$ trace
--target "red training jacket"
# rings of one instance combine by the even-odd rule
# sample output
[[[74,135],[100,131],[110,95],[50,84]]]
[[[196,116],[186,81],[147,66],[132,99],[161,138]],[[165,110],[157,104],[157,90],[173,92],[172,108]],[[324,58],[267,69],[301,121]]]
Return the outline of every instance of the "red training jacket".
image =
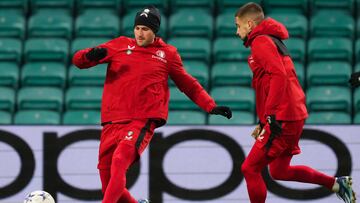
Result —
[[[169,93],[168,82],[169,75],[180,90],[185,93],[188,97],[206,112],[210,112],[215,106],[215,102],[202,87],[197,80],[187,73],[183,67],[182,61],[175,47],[167,44],[160,38],[156,38],[154,42],[146,47],[141,47],[137,45],[135,39],[124,37],[119,37],[98,46],[107,49],[108,55],[98,62],[92,62],[86,59],[85,55],[91,48],[78,51],[73,57],[73,64],[82,69],[88,68],[96,65],[99,63],[108,63],[106,78],[103,91],[101,111],[101,118],[102,122],[114,121],[128,119],[139,119],[148,118],[159,119],[162,121],[160,125],[165,124],[168,114]]]
[[[271,18],[267,18],[261,22],[258,26],[253,29],[245,43],[245,47],[251,46],[251,54],[248,59],[248,63],[253,73],[253,78],[252,85],[255,90],[256,98],[256,106],[258,117],[260,118],[260,122],[266,123],[265,119],[267,115],[276,115],[276,120],[289,121],[294,121],[306,119],[308,115],[306,108],[306,104],[305,95],[300,85],[295,72],[294,65],[291,58],[288,56],[281,55],[278,51],[276,45],[268,35],[271,35],[284,40],[289,37],[288,32],[285,26]]]

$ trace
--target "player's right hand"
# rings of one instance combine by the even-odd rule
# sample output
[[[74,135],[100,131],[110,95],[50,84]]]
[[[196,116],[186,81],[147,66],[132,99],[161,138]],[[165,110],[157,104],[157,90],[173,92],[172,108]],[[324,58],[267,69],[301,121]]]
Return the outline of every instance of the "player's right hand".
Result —
[[[260,134],[262,129],[260,125],[259,123],[258,126],[257,124],[251,135],[254,139],[257,139]]]
[[[360,72],[355,72],[351,74],[351,79],[350,77],[349,82],[352,88],[354,88],[360,86]]]
[[[102,48],[94,47],[96,48],[92,48],[87,54],[86,52],[86,58],[90,61],[98,61],[102,59],[107,56],[107,50],[106,48]]]

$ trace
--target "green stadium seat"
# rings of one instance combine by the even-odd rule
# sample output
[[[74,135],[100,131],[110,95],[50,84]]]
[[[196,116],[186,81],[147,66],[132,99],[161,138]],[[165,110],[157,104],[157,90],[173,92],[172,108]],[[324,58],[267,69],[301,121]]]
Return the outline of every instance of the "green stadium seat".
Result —
[[[234,13],[232,13],[228,12],[228,13],[219,14],[216,19],[215,26],[215,33],[217,37],[235,37],[236,35],[236,27],[234,23]]]
[[[15,92],[12,88],[4,87],[0,87],[0,93],[1,91],[0,98],[0,111],[5,111],[12,112],[14,111],[15,103]]]
[[[311,62],[307,69],[307,82],[308,86],[327,85],[332,85],[347,86],[348,84],[348,80],[350,76],[352,68],[350,64],[346,62],[336,61],[332,61],[334,62]]]
[[[309,62],[323,60],[337,60],[349,62],[351,63],[353,54],[352,47],[352,41],[348,39],[344,38],[311,38],[308,44],[308,56]]]
[[[62,111],[63,107],[63,93],[62,89],[54,87],[23,87],[18,91],[17,98],[17,106],[19,110],[47,110],[58,111],[58,112]]]
[[[107,37],[114,38],[119,36],[120,32],[120,21],[118,16],[114,13],[108,10],[94,9],[88,9],[76,18],[75,25],[75,33],[76,37]]]
[[[26,62],[41,61],[54,61],[67,63],[67,62],[69,58],[69,44],[67,40],[66,39],[54,38],[35,38],[31,39],[28,39],[25,43],[24,58]]]
[[[234,17],[236,12],[240,7],[249,2],[249,0],[217,0],[217,4],[218,8],[217,8],[219,13],[227,13],[225,12],[233,13]],[[261,5],[261,1],[263,0],[253,0],[251,1]]]
[[[21,63],[22,55],[22,42],[20,39],[10,38],[0,38],[0,62],[3,61],[8,61],[15,62],[19,64]]]
[[[351,94],[350,89],[346,87],[334,86],[319,86],[315,87],[311,87],[308,89],[306,94],[307,106],[310,112],[315,111],[340,111],[350,113],[351,109]]]
[[[72,13],[74,6],[75,0],[29,0],[30,2],[30,7],[32,12],[34,13],[39,11],[40,10],[48,9],[55,10],[61,10],[59,9],[66,11],[70,14]]]
[[[19,68],[17,64],[16,63],[6,62],[0,62],[0,86],[8,86],[13,88],[17,88],[18,87],[19,75]]]
[[[227,106],[234,110],[239,110],[243,111],[254,112],[255,108],[255,94],[253,89],[249,87],[229,86],[225,86],[227,87],[214,87],[211,91],[211,95],[217,103],[219,105],[223,106]]]
[[[334,10],[338,10],[346,12],[352,14],[354,10],[354,4],[355,0],[315,0],[311,0],[309,1],[310,5],[310,9],[311,9],[313,13],[320,11],[327,10],[332,13]]]
[[[305,71],[304,66],[303,64],[298,62],[294,62],[295,71],[297,75],[299,82],[302,87],[304,87],[305,83]]]
[[[355,114],[355,115],[353,123],[356,124],[360,124],[360,113],[359,113]]]
[[[211,39],[213,35],[213,17],[208,12],[204,10],[192,9],[183,9],[170,16],[169,21],[169,36],[174,37],[206,37]]]
[[[42,10],[33,15],[29,18],[28,25],[28,37],[57,37],[71,39],[72,35],[72,25],[73,21],[71,15],[65,11],[61,10]]]
[[[169,106],[170,110],[198,110],[201,108],[194,103],[183,93],[177,88],[175,87],[170,87],[170,99]]]
[[[232,111],[232,113],[233,117],[231,119],[227,119],[221,116],[217,115],[209,115],[209,125],[251,125],[255,124],[255,117],[253,113],[244,111]]]
[[[126,9],[126,13],[131,12],[137,11],[137,12],[149,5],[154,5],[159,11],[163,13],[167,13],[168,5],[168,1],[166,0],[123,0],[124,9]]]
[[[287,47],[294,62],[295,61],[304,63],[305,61],[306,49],[305,40],[300,38],[290,38],[288,39],[283,41],[284,43]]]
[[[42,110],[24,110],[22,111],[18,111],[15,115],[14,120],[14,124],[19,125],[59,125],[60,123],[60,115],[58,112]]]
[[[330,16],[328,11],[324,12],[318,12],[316,15],[312,16],[310,23],[310,28],[311,36],[314,37],[342,37],[353,38],[355,34],[355,23],[353,17],[349,14],[342,12],[336,12],[332,11]]]
[[[28,0],[1,0],[0,3],[1,12],[3,12],[5,10],[9,10],[26,14],[28,9]]]
[[[351,124],[351,118],[350,114],[342,112],[333,112],[329,111],[331,112],[311,112],[309,115],[309,116],[306,121],[306,124],[317,124],[332,125],[339,124],[337,125],[344,124]]]
[[[189,74],[196,78],[201,85],[206,89],[207,89],[209,82],[209,68],[204,62],[198,61],[183,61],[183,63],[184,67]]]
[[[88,9],[108,9],[117,13],[121,10],[121,6],[122,0],[77,0],[76,2],[77,10],[81,13],[87,10]]]
[[[178,38],[173,38],[169,40],[168,39],[168,43],[176,47],[177,47],[178,50],[183,60],[199,60],[203,61],[207,63],[210,63],[210,56],[211,44],[209,40],[205,38],[197,38],[187,37],[189,38],[181,37],[176,37]]]
[[[308,23],[307,19],[303,14],[291,13],[271,13],[270,17],[284,24],[289,32],[290,38],[291,40],[293,37],[305,39],[307,38],[308,27]],[[292,1],[288,1],[286,2],[290,2]]]
[[[0,125],[8,125],[12,124],[12,117],[10,113],[8,112],[0,111]]]
[[[73,40],[71,44],[71,55],[72,55],[76,52],[83,49],[97,46],[106,42],[112,39],[110,38],[77,38]]]
[[[71,87],[67,90],[65,100],[66,109],[69,110],[100,110],[101,106],[101,100],[103,89],[102,87]]]
[[[355,72],[359,72],[360,70],[360,63],[359,63],[355,66],[354,71]]]
[[[360,89],[356,89],[354,92],[353,97],[353,105],[354,113],[359,113],[360,111]]]
[[[234,61],[238,61],[236,62],[243,61],[247,61],[248,57],[250,54],[250,49],[244,47],[243,42],[237,38],[232,37],[230,38],[217,38],[214,43],[213,46],[213,57],[215,62]]]
[[[356,42],[355,47],[355,52],[356,62],[360,62],[360,31],[359,33],[359,38]],[[359,25],[360,27],[360,24]]]
[[[97,125],[101,124],[100,117],[100,111],[94,111],[90,110],[82,111],[78,111],[72,110],[74,111],[66,111],[63,116],[63,119],[62,124],[65,125]]]
[[[200,9],[208,12],[209,13],[213,13],[215,2],[214,0],[195,0],[197,1],[191,0],[172,0],[170,1],[169,1],[172,13],[176,13],[178,11],[182,9],[192,8],[193,9]]]
[[[20,12],[15,12],[12,10],[0,10],[0,36],[1,38],[8,37],[12,37],[17,38],[24,39],[25,35],[25,23],[26,21],[24,15]]]
[[[133,11],[127,13],[122,19],[122,30],[121,35],[123,35],[129,37],[134,37],[134,19],[138,11],[137,10],[133,10]],[[167,35],[167,19],[162,13],[161,16],[161,23],[159,31],[158,30],[157,36],[161,37],[164,39],[166,39]]]
[[[103,86],[105,81],[106,74],[107,68],[107,64],[100,64],[96,66],[88,69],[80,69],[74,66],[74,65],[70,66],[69,71],[68,82],[69,86]]]
[[[21,81],[22,86],[54,86],[64,88],[66,83],[66,68],[64,64],[63,63],[51,62],[34,62],[30,63],[26,63],[22,68]]]
[[[286,0],[264,0],[264,8],[267,13],[272,13],[270,14],[277,13],[284,13],[288,14],[301,13],[306,14],[308,10],[308,0],[290,0],[292,1]]]
[[[206,123],[206,117],[204,113],[199,111],[181,110],[171,110],[173,111],[169,111],[167,122],[168,125],[205,125]]]
[[[248,65],[247,62],[218,62],[220,63],[215,63],[212,68],[212,72],[211,75],[212,77],[211,81],[212,83],[212,87],[223,86],[233,86],[237,85],[246,86],[250,86],[252,81],[252,74],[251,70]]]

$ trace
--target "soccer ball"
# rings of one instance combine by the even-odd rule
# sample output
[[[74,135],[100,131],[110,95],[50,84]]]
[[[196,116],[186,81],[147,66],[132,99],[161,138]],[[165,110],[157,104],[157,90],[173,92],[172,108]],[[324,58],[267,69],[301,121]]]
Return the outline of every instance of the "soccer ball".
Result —
[[[48,192],[44,191],[43,191],[37,190],[39,191],[34,191],[27,195],[27,196],[24,201],[24,203],[55,203],[54,199],[53,198]]]

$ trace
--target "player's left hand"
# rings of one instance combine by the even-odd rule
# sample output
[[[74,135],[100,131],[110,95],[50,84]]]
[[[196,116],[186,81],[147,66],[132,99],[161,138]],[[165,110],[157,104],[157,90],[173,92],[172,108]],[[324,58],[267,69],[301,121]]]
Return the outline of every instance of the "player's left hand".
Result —
[[[354,88],[360,86],[360,72],[355,72],[351,74],[351,79],[350,77],[349,82],[351,86],[352,87]]]
[[[220,115],[225,117],[229,119],[232,117],[232,112],[230,108],[226,106],[217,106],[213,108],[210,112],[210,114]]]
[[[271,115],[267,116],[267,123],[269,124],[271,133],[275,135],[280,135],[282,131],[282,127],[280,123],[276,120],[275,115]]]
[[[251,135],[254,139],[257,139],[260,134],[262,129],[260,125],[259,123],[258,126],[257,124]]]

